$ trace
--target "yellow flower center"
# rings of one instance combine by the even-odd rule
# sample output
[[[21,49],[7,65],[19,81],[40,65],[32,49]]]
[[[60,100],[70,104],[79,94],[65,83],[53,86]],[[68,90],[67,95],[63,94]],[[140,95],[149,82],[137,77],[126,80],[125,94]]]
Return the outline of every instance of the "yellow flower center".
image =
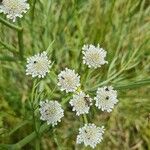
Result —
[[[80,108],[82,108],[86,106],[86,102],[84,101],[85,100],[80,98],[77,102],[76,100],[75,107]]]
[[[74,79],[74,78],[70,76],[68,76],[65,78],[65,82],[71,87],[74,86],[74,81],[73,83]]]
[[[98,62],[100,58],[98,54],[96,53],[91,53],[90,55],[90,59],[95,62]]]

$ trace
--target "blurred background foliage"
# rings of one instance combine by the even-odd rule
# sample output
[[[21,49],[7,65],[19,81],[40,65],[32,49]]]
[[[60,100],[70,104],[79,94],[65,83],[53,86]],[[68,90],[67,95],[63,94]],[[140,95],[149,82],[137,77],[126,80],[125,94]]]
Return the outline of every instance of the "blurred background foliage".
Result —
[[[54,62],[52,70],[49,74],[40,84],[40,90],[43,94],[43,98],[48,97],[63,102],[65,111],[65,116],[62,121],[56,128],[55,135],[52,129],[50,129],[40,137],[41,149],[45,150],[52,149],[62,149],[66,150],[75,149],[91,149],[86,148],[82,145],[76,145],[75,141],[78,129],[82,124],[82,118],[75,116],[67,102],[71,95],[67,95],[60,92],[59,88],[55,86],[57,82],[57,74],[66,67],[73,68],[80,73],[81,77],[82,87],[88,93],[94,97],[97,87],[108,84],[112,84],[118,91],[119,103],[112,113],[104,113],[92,107],[91,112],[88,116],[89,122],[93,122],[97,125],[101,126],[102,124],[106,126],[106,131],[103,142],[96,147],[96,149],[111,150],[149,150],[150,148],[150,65],[150,0],[60,0],[30,0],[31,10],[21,19],[15,24],[23,27],[23,39],[24,44],[21,49],[19,47],[18,32],[1,23],[0,26],[0,144],[13,144],[16,143],[28,135],[33,131],[32,109],[29,102],[30,98],[33,80],[25,75],[25,70],[26,58],[32,55],[47,49],[49,46],[49,56]],[[109,64],[95,70],[89,70],[86,66],[82,65],[82,60],[81,49],[84,44],[98,44],[108,51],[107,59]],[[30,150],[35,149],[34,139],[20,149]],[[0,149],[11,149],[12,146],[7,147],[0,145]],[[20,57],[20,50],[24,51],[24,58]],[[0,17],[7,20],[2,13]],[[37,122],[39,121],[37,116]]]

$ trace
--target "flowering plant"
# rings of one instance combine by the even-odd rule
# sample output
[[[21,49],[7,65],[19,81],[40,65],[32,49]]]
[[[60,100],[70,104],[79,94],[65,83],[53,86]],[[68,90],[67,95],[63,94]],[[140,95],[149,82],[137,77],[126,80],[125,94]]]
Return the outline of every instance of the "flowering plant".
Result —
[[[75,149],[102,149],[106,150],[119,149],[148,149],[149,145],[149,135],[147,134],[149,130],[149,94],[147,86],[150,82],[149,77],[149,25],[149,18],[150,10],[147,1],[131,1],[127,0],[123,1],[119,0],[110,2],[101,0],[79,1],[72,0],[68,1],[63,0],[59,1],[55,0],[0,0],[0,97],[1,101],[0,110],[0,149],[29,149],[34,150],[64,149],[68,150]]]

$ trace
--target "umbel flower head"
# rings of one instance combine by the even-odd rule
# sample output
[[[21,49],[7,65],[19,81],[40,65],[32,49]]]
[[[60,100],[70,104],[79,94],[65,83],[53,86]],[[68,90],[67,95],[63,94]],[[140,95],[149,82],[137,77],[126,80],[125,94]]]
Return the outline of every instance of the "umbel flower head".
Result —
[[[62,87],[61,88],[61,91],[65,91],[64,90],[67,92],[75,92],[76,90],[80,85],[80,77],[79,75],[74,72],[76,71],[66,68],[64,69],[66,70],[61,71],[61,72],[58,76],[58,86]]]
[[[96,48],[94,45],[84,45],[82,49],[82,52],[84,56],[83,57],[83,63],[87,65],[88,65],[89,68],[97,68],[102,66],[100,65],[104,65],[104,64],[109,62],[105,61],[105,58],[107,53],[104,49],[99,47],[99,44]]]
[[[86,114],[85,113],[87,114],[89,111],[90,107],[92,104],[92,99],[88,96],[90,95],[86,95],[84,92],[80,92],[78,93],[73,95],[73,97],[70,101],[69,103],[70,103],[72,107],[73,105],[73,111],[76,111],[76,115],[80,116],[78,115],[82,114]]]
[[[85,126],[79,129],[79,134],[77,136],[77,143],[79,144],[83,142],[85,146],[89,146],[88,145],[92,147],[93,148],[95,148],[97,144],[101,142],[103,138],[104,131],[104,129],[105,131],[104,126],[100,127],[96,127],[96,126],[97,125],[93,124],[88,123],[90,124],[85,124]]]
[[[42,101],[40,102],[40,106],[39,110],[41,115],[40,119],[44,121],[47,121],[48,126],[50,124],[52,124],[52,126],[57,125],[57,122],[60,122],[62,117],[64,116],[64,110],[62,109],[60,104],[56,101],[51,101],[45,100],[47,101]]]
[[[45,73],[48,73],[50,68],[51,68],[51,62],[48,58],[47,54],[45,51],[40,54],[39,53],[29,58],[27,58],[26,73],[26,75],[32,75],[32,77],[45,78],[43,77],[47,74]]]
[[[27,0],[2,0],[1,4],[0,5],[0,12],[4,12],[2,13],[7,14],[7,18],[14,20],[12,21],[15,22],[17,17],[23,18],[21,17],[23,17],[22,13],[26,13],[29,8],[29,3],[28,5]]]
[[[118,102],[117,95],[117,91],[112,88],[114,87],[110,86],[105,86],[101,88],[98,88],[96,97],[94,98],[96,102],[95,105],[100,109],[103,111],[111,112],[114,107],[114,105]]]

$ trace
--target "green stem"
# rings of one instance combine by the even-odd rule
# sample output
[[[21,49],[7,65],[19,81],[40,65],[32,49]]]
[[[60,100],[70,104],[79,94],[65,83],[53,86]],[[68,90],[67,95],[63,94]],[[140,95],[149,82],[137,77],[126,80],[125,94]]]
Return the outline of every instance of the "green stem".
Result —
[[[34,80],[34,81],[31,94],[31,103],[32,111],[33,123],[33,127],[37,135],[37,138],[35,140],[35,148],[36,150],[40,150],[40,140],[39,131],[36,120],[35,110],[36,110],[34,105],[35,103],[35,99],[37,98],[35,92],[36,94],[36,89],[38,85],[38,84],[37,80]]]
[[[53,129],[53,134],[55,143],[56,143],[58,150],[61,150],[60,146],[59,145],[59,144],[56,133],[55,129]]]
[[[84,75],[81,79],[81,84],[86,82],[87,79],[90,73],[90,69],[86,66],[85,71],[84,70],[85,74]]]
[[[119,90],[124,89],[131,89],[138,88],[143,86],[150,85],[150,79],[144,79],[146,80],[142,80],[131,82],[133,83],[119,85],[115,84],[112,86],[116,87],[114,88]],[[105,85],[108,81],[107,79],[106,81],[100,84],[100,86]],[[88,91],[93,91],[96,89],[94,88],[91,89],[91,90]]]
[[[9,136],[10,136],[19,129],[29,123],[29,120],[27,120],[21,123],[17,126],[11,131],[10,130]]]
[[[13,62],[14,61],[15,62],[19,60],[13,57],[7,56],[0,56],[0,61],[12,61]]]
[[[72,94],[66,97],[67,98],[62,99],[61,105],[63,105],[63,106],[72,98]]]
[[[20,27],[10,23],[2,18],[0,16],[0,22],[9,27],[12,29],[16,30],[17,32],[18,30],[18,42],[19,46],[20,58],[22,61],[23,57],[24,46],[23,43],[23,29],[20,25]],[[9,46],[7,45],[5,44],[5,46]],[[12,51],[12,46],[11,49]]]
[[[1,46],[2,45],[7,49],[14,53],[17,53],[17,49],[16,49],[12,46],[8,44],[1,41],[0,42]]]
[[[34,11],[35,13],[35,8],[36,0],[33,0],[31,3],[32,7],[30,17],[31,20],[29,26],[31,37],[32,41],[31,42],[32,49],[34,53],[35,49],[34,51],[35,44],[35,40],[34,31],[34,13],[35,15]]]
[[[21,31],[22,29],[22,28],[10,23],[2,18],[0,16],[0,22],[9,27],[12,29],[15,29],[17,31]]]
[[[83,116],[84,122],[86,125],[88,122],[87,117],[85,113]]]
[[[150,85],[150,79],[145,79],[147,80],[142,80],[131,83],[127,84],[119,85],[114,85],[115,89],[121,90],[122,89],[129,89],[138,88],[142,86],[149,85]]]
[[[37,137],[37,135],[35,131],[33,132],[29,135],[25,137],[25,138],[21,140],[17,143],[12,146],[12,149],[15,150],[20,149],[27,144]],[[40,128],[39,131],[39,133],[40,135],[48,129],[50,127],[46,124],[48,123],[43,124]]]
[[[40,150],[40,141],[38,137],[36,140],[35,146],[35,150]]]
[[[33,3],[31,13],[31,18],[33,24],[34,16],[35,8],[36,0],[33,0]]]
[[[18,31],[18,39],[19,49],[20,55],[20,59],[23,60],[24,49],[23,38],[23,29],[22,29]]]
[[[90,90],[90,91],[94,91],[95,90],[99,87],[107,84],[118,76],[124,71],[125,67],[123,67],[120,71],[106,80],[97,85],[91,89]]]

